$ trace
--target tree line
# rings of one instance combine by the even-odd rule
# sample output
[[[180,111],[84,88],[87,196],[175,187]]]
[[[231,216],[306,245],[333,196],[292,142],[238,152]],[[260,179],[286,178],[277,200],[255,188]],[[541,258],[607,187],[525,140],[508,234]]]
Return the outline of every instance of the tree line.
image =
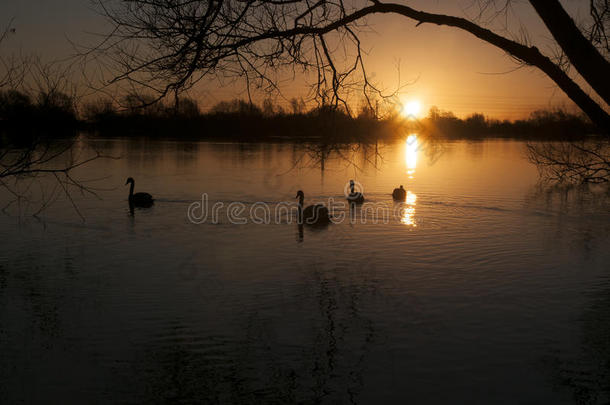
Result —
[[[443,138],[467,138],[472,139],[499,136],[504,137],[534,139],[574,139],[594,133],[596,129],[584,115],[559,109],[550,111],[535,111],[527,118],[509,121],[490,118],[478,112],[461,119],[451,112],[432,107],[426,117],[415,120],[405,118],[396,111],[386,112],[382,118],[363,101],[358,112],[352,116],[344,109],[323,105],[308,108],[304,100],[295,98],[289,101],[289,108],[284,107],[267,98],[259,104],[241,99],[219,102],[203,113],[197,100],[186,96],[180,96],[171,101],[153,101],[153,96],[130,94],[115,102],[110,99],[101,98],[79,104],[75,97],[60,91],[45,92],[41,91],[31,95],[21,90],[0,90],[0,129],[6,134],[41,133],[64,136],[79,130],[109,134],[178,137],[261,139],[320,138],[324,136],[360,140],[398,137],[408,130]]]

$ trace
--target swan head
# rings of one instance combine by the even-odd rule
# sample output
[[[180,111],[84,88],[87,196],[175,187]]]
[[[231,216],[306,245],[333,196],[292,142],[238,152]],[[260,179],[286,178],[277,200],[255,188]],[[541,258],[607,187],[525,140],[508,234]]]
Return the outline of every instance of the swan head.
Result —
[[[302,190],[298,190],[295,198],[304,198],[304,194]]]
[[[125,185],[132,183],[132,184],[134,183],[134,179],[132,177],[128,177],[130,178],[127,178]]]

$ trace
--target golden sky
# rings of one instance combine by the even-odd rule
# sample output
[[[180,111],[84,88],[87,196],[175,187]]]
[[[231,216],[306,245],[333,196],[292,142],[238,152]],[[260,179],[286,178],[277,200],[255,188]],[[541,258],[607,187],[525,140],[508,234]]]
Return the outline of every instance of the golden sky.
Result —
[[[480,111],[495,118],[513,118],[526,117],[532,110],[560,106],[573,108],[572,104],[552,82],[537,70],[525,67],[516,70],[515,62],[498,49],[475,38],[471,35],[457,29],[426,24],[416,27],[414,22],[401,16],[379,15],[368,19],[372,32],[363,35],[363,47],[368,53],[366,60],[368,70],[376,82],[389,89],[396,87],[399,66],[402,83],[415,81],[403,89],[401,96],[403,101],[419,100],[425,112],[432,104],[461,116]],[[4,53],[17,51],[40,54],[46,59],[62,59],[74,53],[69,40],[79,43],[90,43],[96,38],[90,33],[105,32],[108,28],[95,11],[90,0],[3,0],[0,5],[1,25],[5,25],[13,17],[16,32],[0,50]],[[509,16],[509,24],[505,27],[497,20],[491,24],[495,31],[509,37],[518,34],[521,26],[526,27],[530,40],[549,55],[550,36],[529,5],[521,1]],[[219,101],[245,95],[242,83],[220,86],[217,81],[211,81],[194,92],[204,110]],[[472,0],[456,1],[420,1],[402,1],[416,9],[462,16],[473,16],[477,13]],[[282,88],[286,99],[303,94],[309,89],[302,78],[291,83],[285,83]],[[566,7],[578,21],[587,12],[577,8],[584,2],[565,2]],[[287,103],[283,98],[277,98],[279,104]]]

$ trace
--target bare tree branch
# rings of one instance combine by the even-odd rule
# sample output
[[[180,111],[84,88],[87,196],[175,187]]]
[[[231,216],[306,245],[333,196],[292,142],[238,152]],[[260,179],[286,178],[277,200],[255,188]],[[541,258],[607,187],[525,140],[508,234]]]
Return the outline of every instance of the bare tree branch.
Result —
[[[113,24],[112,33],[97,46],[86,51],[84,55],[105,54],[109,61],[109,69],[118,72],[110,82],[116,84],[123,82],[134,83],[157,93],[158,99],[181,89],[185,89],[209,76],[237,76],[245,78],[248,84],[257,83],[271,89],[278,87],[272,73],[284,68],[293,70],[297,65],[305,72],[312,71],[316,75],[315,93],[322,103],[348,110],[347,97],[357,86],[361,91],[378,92],[367,77],[359,35],[366,27],[366,17],[376,14],[396,14],[423,24],[445,25],[463,30],[499,48],[521,63],[537,67],[555,82],[605,133],[610,132],[610,117],[603,107],[598,104],[566,73],[565,59],[558,58],[558,65],[533,46],[527,45],[527,37],[523,29],[522,41],[507,38],[462,17],[420,11],[403,4],[356,0],[283,1],[257,0],[240,1],[222,0],[211,1],[151,0],[100,0],[100,10]],[[596,91],[603,96],[606,81],[589,80]],[[578,70],[585,73],[587,61],[579,53]],[[510,0],[505,0],[497,12],[506,12],[510,7]],[[552,2],[558,14],[565,14],[558,2]],[[595,71],[604,71],[604,67],[593,61]],[[559,44],[564,51],[568,43],[562,39]],[[572,53],[567,52],[571,64],[576,63]],[[539,7],[541,3],[532,0],[532,4]]]

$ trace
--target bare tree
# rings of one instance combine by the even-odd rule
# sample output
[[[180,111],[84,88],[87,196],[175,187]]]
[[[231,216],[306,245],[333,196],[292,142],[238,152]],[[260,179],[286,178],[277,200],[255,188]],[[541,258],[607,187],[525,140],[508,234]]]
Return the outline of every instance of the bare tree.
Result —
[[[198,1],[180,2],[170,0],[131,2],[101,0],[100,9],[114,23],[113,33],[87,55],[101,53],[112,61],[108,67],[113,72],[122,72],[110,81],[115,84],[124,81],[154,91],[161,98],[181,89],[185,89],[209,76],[216,75],[243,78],[249,88],[253,86],[268,91],[278,90],[277,72],[285,68],[295,75],[299,72],[312,72],[316,78],[312,93],[319,104],[343,109],[350,114],[351,108],[347,100],[350,94],[363,89],[366,98],[373,94],[381,98],[392,98],[397,91],[385,93],[375,86],[366,73],[360,41],[354,28],[360,25],[357,21],[330,29],[321,27],[325,22],[340,19],[347,9],[338,10],[334,4],[313,6],[300,1],[210,2]],[[355,52],[351,57],[347,55],[351,44]],[[293,21],[297,29],[290,29]],[[319,10],[321,18],[315,17]]]
[[[99,0],[102,12],[113,24],[112,34],[94,50],[110,55],[112,68],[121,72],[113,78],[114,83],[124,80],[155,90],[160,97],[182,88],[186,88],[211,75],[231,75],[245,78],[247,84],[272,89],[277,87],[275,72],[281,69],[312,71],[316,77],[315,93],[321,102],[333,106],[343,105],[348,112],[347,96],[357,88],[364,91],[365,96],[380,91],[369,81],[359,35],[366,27],[366,17],[375,14],[395,14],[417,22],[454,27],[465,31],[501,49],[521,63],[536,67],[550,78],[607,134],[610,130],[610,118],[605,107],[597,102],[570,77],[565,69],[568,61],[607,104],[610,100],[610,86],[606,76],[610,65],[594,44],[604,42],[607,22],[607,2],[592,1],[590,6],[592,22],[588,39],[557,0],[529,0],[532,6],[552,33],[557,45],[567,55],[565,60],[555,62],[536,47],[500,35],[481,25],[462,17],[425,12],[402,4],[360,0],[247,0],[186,1],[176,0]]]
[[[0,52],[0,89],[9,88],[15,88],[21,86],[27,73],[30,62],[30,58],[22,55],[15,55],[14,53],[4,54]],[[10,20],[4,29],[0,29],[0,49],[10,38],[16,34],[16,30],[13,26],[13,20]]]
[[[591,21],[588,26],[583,29],[588,35],[589,41],[601,51],[607,57],[610,53],[610,44],[608,40],[607,32],[610,31],[610,2],[607,0],[590,0],[590,11]]]
[[[33,56],[14,55],[6,56],[0,52],[0,146],[0,188],[10,197],[6,206],[0,207],[3,211],[14,204],[31,203],[35,184],[42,190],[42,178],[50,178],[54,187],[50,192],[44,192],[34,209],[33,214],[38,214],[56,199],[59,194],[64,194],[72,203],[77,213],[82,216],[72,198],[73,191],[95,195],[95,190],[76,178],[74,173],[77,169],[101,157],[101,153],[91,148],[75,147],[75,143],[80,142],[73,127],[65,128],[60,126],[66,123],[73,125],[76,121],[76,112],[78,96],[77,87],[72,80],[70,66],[57,63],[47,63]],[[0,33],[0,46],[17,32],[11,22]],[[69,133],[62,133],[60,137],[55,137],[55,131],[60,131],[69,128]],[[58,124],[61,128],[52,128]]]

